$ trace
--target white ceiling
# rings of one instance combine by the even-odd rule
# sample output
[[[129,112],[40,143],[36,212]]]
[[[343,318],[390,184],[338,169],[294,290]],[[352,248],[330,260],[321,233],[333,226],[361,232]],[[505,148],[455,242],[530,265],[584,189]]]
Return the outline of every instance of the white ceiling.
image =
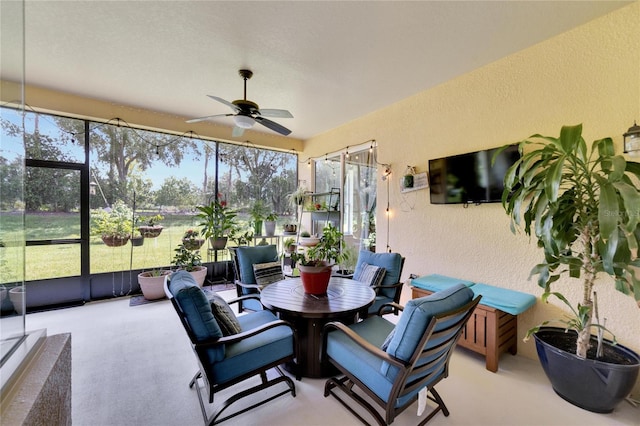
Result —
[[[187,118],[230,112],[229,108],[204,96],[215,95],[230,101],[243,98],[243,86],[236,70],[247,67],[255,72],[248,84],[248,98],[263,107],[288,109],[295,118],[273,120],[291,129],[293,137],[306,139],[547,39],[629,3],[613,1],[410,1],[76,1],[26,1],[26,80],[31,84],[115,103],[173,114]],[[2,77],[16,80],[19,74],[11,66],[11,53],[3,46]],[[230,116],[216,119],[221,124],[232,123]]]

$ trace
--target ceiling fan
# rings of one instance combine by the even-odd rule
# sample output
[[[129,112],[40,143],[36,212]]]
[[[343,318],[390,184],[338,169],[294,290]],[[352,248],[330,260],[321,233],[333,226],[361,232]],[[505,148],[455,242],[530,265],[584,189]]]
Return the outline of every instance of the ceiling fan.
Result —
[[[264,117],[293,118],[292,114],[289,111],[280,109],[260,109],[257,104],[247,99],[247,80],[253,76],[253,72],[246,69],[240,69],[239,72],[244,81],[244,99],[234,101],[230,102],[217,96],[207,95],[208,97],[229,106],[236,114],[218,114],[187,120],[187,124],[206,120],[212,118],[222,116],[233,116],[235,124],[232,135],[236,137],[242,136],[245,129],[249,129],[257,122],[270,129],[285,136],[292,132],[283,126]]]

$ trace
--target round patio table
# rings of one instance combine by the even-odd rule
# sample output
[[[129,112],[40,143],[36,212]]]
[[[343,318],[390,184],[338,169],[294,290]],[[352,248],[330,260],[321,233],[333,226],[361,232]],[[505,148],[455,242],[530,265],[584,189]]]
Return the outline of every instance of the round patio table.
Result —
[[[300,278],[291,278],[268,285],[261,292],[260,298],[263,305],[268,309],[276,312],[281,319],[291,322],[297,331],[298,351],[298,367],[302,376],[316,378],[330,376],[335,370],[329,365],[324,365],[320,360],[323,327],[327,322],[336,321],[351,324],[357,320],[358,312],[365,310],[375,301],[375,292],[369,286],[353,280],[339,277],[331,277],[326,295],[313,295],[305,293]]]

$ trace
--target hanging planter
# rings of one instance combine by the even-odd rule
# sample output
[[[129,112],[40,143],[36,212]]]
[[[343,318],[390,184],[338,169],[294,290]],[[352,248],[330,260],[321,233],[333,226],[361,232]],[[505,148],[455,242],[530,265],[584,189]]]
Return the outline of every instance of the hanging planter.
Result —
[[[156,226],[142,226],[138,227],[138,230],[143,237],[146,238],[154,238],[158,237],[161,233],[163,229],[163,227],[159,225],[154,225]]]
[[[144,237],[142,236],[138,236],[134,237],[131,237],[130,239],[132,246],[136,247],[138,246],[142,246],[144,242]]]
[[[110,247],[119,247],[125,245],[129,241],[130,237],[129,235],[122,236],[120,235],[102,235],[101,238],[102,240],[105,244],[106,245]]]

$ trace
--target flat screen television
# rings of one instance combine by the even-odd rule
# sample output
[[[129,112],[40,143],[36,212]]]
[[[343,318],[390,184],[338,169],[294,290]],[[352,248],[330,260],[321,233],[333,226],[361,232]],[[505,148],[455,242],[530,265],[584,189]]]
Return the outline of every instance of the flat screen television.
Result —
[[[498,148],[491,149],[436,159],[429,160],[429,171],[430,199],[432,204],[470,204],[500,202],[504,187],[503,181],[506,172],[520,157],[517,145],[512,145],[502,151],[492,164],[492,159]]]

